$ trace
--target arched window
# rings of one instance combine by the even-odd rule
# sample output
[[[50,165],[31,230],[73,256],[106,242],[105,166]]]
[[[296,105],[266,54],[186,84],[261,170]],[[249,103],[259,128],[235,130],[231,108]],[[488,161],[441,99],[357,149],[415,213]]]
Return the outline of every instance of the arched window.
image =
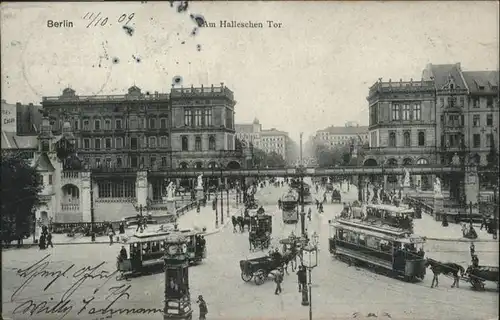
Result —
[[[195,168],[199,169],[203,168],[203,163],[201,162],[196,162],[195,167]]]
[[[417,165],[424,165],[428,164],[428,161],[425,159],[422,158],[417,161]]]
[[[195,139],[195,151],[202,151],[202,141],[200,136],[197,136]]]
[[[390,132],[389,135],[389,147],[396,147],[396,133],[394,132]]]
[[[182,151],[188,151],[189,149],[188,141],[188,137],[187,136],[183,136],[182,139]]]
[[[404,139],[404,146],[406,147],[410,147],[411,145],[411,143],[410,132],[406,131],[403,135]]]
[[[425,146],[425,133],[421,131],[421,132],[418,133],[418,145],[421,146]]]
[[[216,150],[216,143],[215,138],[214,136],[210,136],[209,139],[209,150]]]

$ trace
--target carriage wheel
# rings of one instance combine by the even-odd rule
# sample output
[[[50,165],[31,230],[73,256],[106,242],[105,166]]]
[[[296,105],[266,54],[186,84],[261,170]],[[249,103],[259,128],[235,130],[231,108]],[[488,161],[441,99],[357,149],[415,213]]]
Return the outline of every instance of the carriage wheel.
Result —
[[[472,278],[470,280],[471,284],[475,290],[480,290],[484,288],[481,281],[478,279],[474,277],[470,277]]]
[[[242,272],[241,275],[241,277],[244,282],[248,282],[252,279],[252,275],[250,274],[248,274],[244,272]]]
[[[264,270],[260,269],[254,275],[254,281],[256,285],[261,285],[265,282],[266,274]]]

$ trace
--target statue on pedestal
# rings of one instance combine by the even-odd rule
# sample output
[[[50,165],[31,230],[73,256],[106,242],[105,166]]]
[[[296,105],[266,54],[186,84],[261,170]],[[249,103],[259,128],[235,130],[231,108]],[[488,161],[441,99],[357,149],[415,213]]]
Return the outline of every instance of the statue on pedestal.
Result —
[[[404,176],[403,187],[410,187],[410,174],[408,169],[406,168],[404,168]]]
[[[167,199],[174,199],[176,190],[175,186],[173,182],[170,182],[166,188],[166,195]]]
[[[203,179],[202,181],[203,174],[202,174],[198,176],[197,179],[197,189],[203,189]]]
[[[437,176],[434,183],[434,196],[440,196],[442,195],[441,190],[441,183],[439,178]]]

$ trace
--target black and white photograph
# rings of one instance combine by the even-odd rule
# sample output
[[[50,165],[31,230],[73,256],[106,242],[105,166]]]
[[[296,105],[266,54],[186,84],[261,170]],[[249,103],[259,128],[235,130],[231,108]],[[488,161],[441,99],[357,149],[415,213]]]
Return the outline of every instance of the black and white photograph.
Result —
[[[499,1],[308,1],[191,1],[1,2],[1,288],[1,319],[16,320],[196,320],[302,320],[359,319],[486,320],[499,318],[499,73]]]

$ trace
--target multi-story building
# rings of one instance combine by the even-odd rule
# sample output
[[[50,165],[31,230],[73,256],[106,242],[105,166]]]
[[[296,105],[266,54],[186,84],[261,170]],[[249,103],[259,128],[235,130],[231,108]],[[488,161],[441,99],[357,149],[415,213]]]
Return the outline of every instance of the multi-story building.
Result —
[[[393,82],[391,80],[384,82],[380,78],[369,90],[369,94],[367,98],[369,105],[369,152],[365,153],[364,165],[370,166],[385,165],[395,166],[404,165],[428,164],[435,163],[435,128],[436,120],[435,116],[434,85],[432,81],[412,81],[414,80]],[[430,177],[420,177],[414,177],[413,183],[425,188],[430,186],[432,182]],[[397,182],[397,176],[386,176],[384,183],[389,183],[389,187],[395,187]]]
[[[332,147],[351,145],[354,141],[355,144],[363,144],[368,142],[368,126],[359,126],[359,124],[351,121],[346,123],[343,127],[330,126],[322,130],[318,130],[314,138],[315,142],[321,144]]]
[[[282,156],[284,160],[286,160],[288,151],[287,150],[290,138],[287,132],[282,131],[272,128],[268,130],[262,130],[260,134],[260,141],[259,148],[268,153],[274,152]]]
[[[262,126],[257,118],[255,118],[252,124],[235,124],[236,132],[236,137],[242,141],[249,143],[258,148],[260,144],[260,135],[262,130]]]
[[[33,105],[33,103],[29,103],[28,105],[24,105],[18,102],[16,103],[17,123],[17,134],[22,135],[34,135],[39,132],[42,118],[42,106],[37,105]]]
[[[131,204],[144,206],[161,200],[166,186],[162,171],[176,169],[229,167],[238,168],[244,164],[241,150],[235,150],[234,101],[233,93],[226,87],[172,88],[170,93],[143,94],[138,87],[134,86],[124,95],[78,96],[72,88],[65,88],[59,97],[44,97],[42,102],[44,115],[38,140],[38,159],[45,159],[52,178],[50,182],[54,193],[53,206],[43,210],[57,221],[89,221],[89,187],[93,193],[97,220],[112,220],[137,213]],[[190,180],[176,181],[194,186],[195,181]],[[76,173],[73,169],[83,169]]]

